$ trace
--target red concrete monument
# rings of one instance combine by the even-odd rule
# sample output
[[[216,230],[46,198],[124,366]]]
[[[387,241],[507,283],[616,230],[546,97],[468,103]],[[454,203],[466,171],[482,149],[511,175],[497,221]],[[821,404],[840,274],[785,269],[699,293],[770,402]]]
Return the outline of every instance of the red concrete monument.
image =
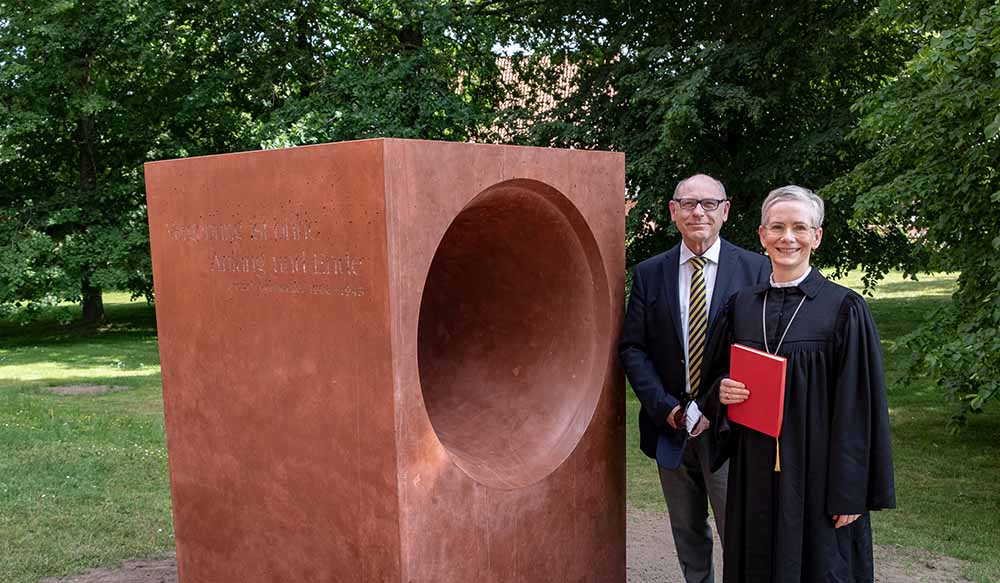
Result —
[[[158,162],[145,165],[179,577],[182,583],[318,582],[623,582],[625,577],[624,521],[624,392],[614,349],[623,306],[624,156],[613,153],[385,139]]]

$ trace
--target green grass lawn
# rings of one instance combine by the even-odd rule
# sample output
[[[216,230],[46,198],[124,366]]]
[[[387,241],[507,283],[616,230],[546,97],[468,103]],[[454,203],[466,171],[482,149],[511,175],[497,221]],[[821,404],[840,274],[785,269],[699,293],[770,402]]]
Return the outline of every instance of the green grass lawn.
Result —
[[[172,527],[154,313],[144,302],[129,303],[126,295],[110,294],[105,299],[112,324],[95,331],[72,325],[60,326],[52,318],[24,328],[0,321],[0,581],[7,583],[36,583],[41,577],[71,574],[90,566],[112,565],[126,558],[149,555],[172,547]],[[60,396],[46,392],[46,386],[102,384],[128,388],[124,391],[92,396]]]
[[[981,583],[1000,582],[1000,412],[995,405],[985,414],[974,416],[960,435],[950,435],[947,428],[950,410],[932,383],[925,381],[903,387],[898,381],[902,372],[900,355],[886,351],[886,358],[898,509],[874,513],[873,525],[875,544],[892,544],[925,549],[971,562],[964,576]],[[892,273],[868,301],[881,333],[884,347],[888,348],[897,338],[913,330],[930,310],[947,302],[955,284],[954,276],[925,276],[915,283]],[[631,505],[649,508],[664,508],[654,463],[638,451],[638,401],[629,389],[627,393],[628,420],[628,494]],[[840,283],[861,291],[860,274],[853,274]]]
[[[152,307],[111,293],[104,298],[112,324],[94,331],[74,325],[60,326],[52,318],[23,328],[0,320],[0,581],[12,583],[35,583],[43,577],[69,574],[96,565],[113,565],[125,559],[156,554],[173,546],[158,356]],[[930,382],[900,387],[899,357],[887,351],[892,428],[894,439],[898,509],[875,514],[875,542],[921,548],[970,561],[966,575],[978,582],[1000,582],[1000,412],[995,406],[986,414],[974,416],[960,436],[947,432],[948,408]],[[954,285],[954,277],[925,277],[917,284],[892,275],[869,301],[886,345],[915,327],[929,310],[947,300]],[[628,391],[628,499],[634,507],[663,508],[654,464],[639,452],[635,423],[638,403]],[[95,396],[58,396],[45,391],[46,387],[69,384],[100,384],[122,386],[130,390]],[[847,278],[846,285],[860,289],[860,277]]]

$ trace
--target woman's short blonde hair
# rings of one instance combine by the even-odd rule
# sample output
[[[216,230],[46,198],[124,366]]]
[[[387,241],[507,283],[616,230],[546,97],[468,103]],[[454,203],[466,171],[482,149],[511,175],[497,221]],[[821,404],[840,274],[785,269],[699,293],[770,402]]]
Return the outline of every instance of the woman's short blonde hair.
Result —
[[[788,185],[771,191],[765,199],[761,208],[761,214],[760,225],[765,225],[767,215],[771,207],[780,202],[789,201],[797,201],[805,203],[812,210],[813,220],[812,226],[818,228],[822,226],[824,215],[824,203],[822,199],[811,190],[795,185]]]

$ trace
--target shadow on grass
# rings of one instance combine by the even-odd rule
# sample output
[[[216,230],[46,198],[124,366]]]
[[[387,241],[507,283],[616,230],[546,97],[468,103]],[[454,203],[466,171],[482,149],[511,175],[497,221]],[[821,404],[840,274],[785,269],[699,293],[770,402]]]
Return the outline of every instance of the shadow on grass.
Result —
[[[100,410],[119,409],[124,414],[134,411],[145,413],[154,412],[162,413],[162,384],[159,370],[151,370],[147,373],[124,376],[98,376],[94,377],[76,376],[45,378],[26,380],[0,380],[0,407],[9,411],[16,409],[49,409],[72,408]],[[47,390],[52,387],[74,385],[119,387],[125,389],[99,394],[60,395]]]
[[[75,316],[69,323],[63,324],[58,321],[58,313],[65,311],[61,308],[50,309],[25,326],[9,320],[0,320],[0,337],[3,341],[3,348],[44,343],[77,342],[110,334],[125,334],[130,333],[155,337],[156,331],[155,310],[153,305],[141,302],[106,305],[107,323],[99,326],[84,324],[79,317],[79,309],[69,310]]]
[[[155,311],[151,305],[141,303],[108,305],[109,324],[98,326],[88,326],[78,321],[62,326],[50,315],[28,326],[20,326],[9,321],[0,321],[0,336],[3,340],[0,356],[0,367],[6,368],[0,378],[16,378],[23,374],[18,369],[29,370],[36,365],[46,365],[68,371],[108,367],[119,369],[133,370],[148,366],[158,366],[159,362],[155,322]]]
[[[141,374],[130,374],[126,376],[74,376],[41,378],[26,380],[2,381],[8,386],[13,388],[15,392],[23,394],[41,393],[59,398],[75,399],[92,397],[96,398],[109,396],[110,393],[95,395],[56,395],[45,390],[50,387],[73,385],[103,385],[124,387],[130,389],[161,388],[161,378],[160,371],[151,369]]]

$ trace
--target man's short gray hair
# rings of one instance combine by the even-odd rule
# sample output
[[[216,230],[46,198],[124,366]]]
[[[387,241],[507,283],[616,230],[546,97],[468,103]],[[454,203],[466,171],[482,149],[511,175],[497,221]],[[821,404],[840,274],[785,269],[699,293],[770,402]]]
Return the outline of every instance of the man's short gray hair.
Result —
[[[811,190],[795,185],[788,185],[771,191],[765,199],[761,208],[761,225],[765,225],[767,214],[771,207],[780,202],[789,201],[797,201],[805,203],[812,210],[813,220],[812,226],[818,228],[822,226],[824,215],[824,203],[822,199]]]
[[[727,198],[726,190],[722,182],[708,175],[702,174],[696,174],[682,180],[676,186],[672,197],[676,200],[683,185],[692,180],[699,177],[704,177],[708,178],[714,182],[723,198]]]

